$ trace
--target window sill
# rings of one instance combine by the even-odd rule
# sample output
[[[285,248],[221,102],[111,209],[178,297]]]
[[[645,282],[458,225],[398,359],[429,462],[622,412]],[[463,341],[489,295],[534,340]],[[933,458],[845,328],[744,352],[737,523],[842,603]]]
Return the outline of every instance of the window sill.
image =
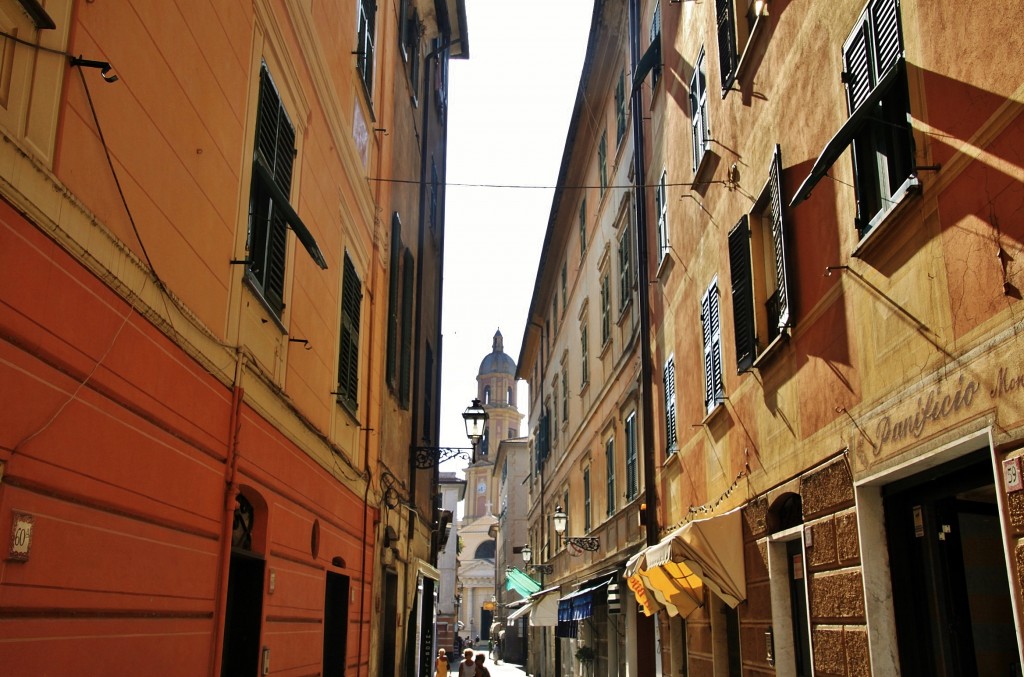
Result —
[[[724,402],[724,398],[715,403],[713,407],[701,421],[701,425],[705,426],[711,423],[716,417],[717,419],[719,413],[725,409]]]
[[[768,17],[764,14],[760,14],[757,18],[751,31],[743,51],[736,66],[736,80],[738,81],[746,76],[746,72],[752,60],[751,53],[762,35],[768,31],[764,28],[768,23]]]
[[[612,342],[610,336],[601,346],[598,355],[600,359],[603,359],[611,348]]]
[[[892,204],[889,209],[879,212],[869,223],[868,233],[862,237],[850,255],[857,258],[862,258],[876,249],[878,243],[885,240],[887,235],[893,231],[892,225],[915,202],[912,198],[921,194],[921,182],[915,175],[910,175],[903,183],[893,196],[891,200]]]
[[[757,369],[762,372],[767,366],[780,351],[780,346],[789,339],[789,329],[787,328],[780,331],[779,335],[775,337],[755,359],[751,365],[753,369]]]
[[[280,331],[282,335],[287,335],[288,331],[281,318],[264,296],[248,270],[248,266],[246,266],[246,270],[243,276],[245,285],[261,304],[273,322]]]
[[[703,175],[711,164],[709,160],[711,153],[710,149],[711,139],[709,138],[704,143],[703,151],[699,161],[694,169],[694,185],[701,183]]]
[[[671,267],[671,247],[666,247],[663,255],[659,261],[655,273],[655,279],[661,280],[667,274],[667,270]]]
[[[632,294],[630,300],[620,309],[619,314],[617,321],[617,325],[621,326],[626,317],[629,315],[629,311],[632,304]]]

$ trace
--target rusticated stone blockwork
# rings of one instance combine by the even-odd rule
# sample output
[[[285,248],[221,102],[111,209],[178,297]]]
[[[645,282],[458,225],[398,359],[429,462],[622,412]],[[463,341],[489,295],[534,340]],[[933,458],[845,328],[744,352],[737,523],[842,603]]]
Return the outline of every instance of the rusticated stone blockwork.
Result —
[[[768,503],[766,497],[762,496],[753,500],[744,508],[743,513],[746,534],[745,537],[755,538],[759,538],[767,534],[767,521]]]
[[[836,568],[838,562],[835,523],[832,517],[815,523],[808,528],[813,536],[812,544],[807,547],[808,563],[811,570],[819,570],[825,568]]]
[[[814,669],[816,674],[821,675],[825,674],[832,675],[846,675],[846,656],[844,648],[843,633],[842,628],[819,628],[813,631],[814,661]]]
[[[1009,493],[1007,498],[1010,521],[1014,529],[1019,533],[1024,530],[1024,491],[1016,491],[1018,492]]]
[[[1017,577],[1017,582],[1018,588],[1024,588],[1024,542],[1018,541],[1015,550],[1015,554]]]
[[[868,677],[871,673],[868,637],[867,632],[861,629],[845,628],[844,633],[844,642],[846,650],[848,676],[853,677]]]
[[[863,629],[840,626],[827,626],[816,629],[813,634],[814,650],[814,673],[820,677],[867,677],[871,675],[868,641],[867,634]]]
[[[809,520],[854,505],[854,490],[849,466],[843,458],[826,467],[801,479],[801,493],[804,519]]]
[[[865,608],[862,578],[859,570],[834,573],[816,574],[811,577],[811,614],[813,622],[862,621],[865,617]]]
[[[859,536],[855,511],[850,511],[839,515],[835,518],[838,553],[839,566],[848,566],[860,563]]]

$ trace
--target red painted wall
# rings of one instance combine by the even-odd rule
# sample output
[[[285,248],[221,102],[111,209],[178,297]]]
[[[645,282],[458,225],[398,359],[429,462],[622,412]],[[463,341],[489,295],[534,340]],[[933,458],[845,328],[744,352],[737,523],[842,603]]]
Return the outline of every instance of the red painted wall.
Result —
[[[0,555],[9,552],[12,511],[34,515],[34,529],[28,561],[0,560],[0,673],[7,675],[209,675],[216,630],[223,621],[216,616],[231,396],[231,387],[208,374],[132,308],[5,203],[0,203],[0,502]],[[276,592],[264,595],[264,645],[270,647],[274,671],[320,662],[325,569],[351,577],[350,618],[358,619],[360,597],[369,598],[372,581],[371,555],[375,510],[364,511],[362,501],[244,404],[240,413],[238,482],[266,502],[265,566],[276,573]],[[349,663],[367,665],[370,634],[364,629],[360,646],[356,621],[349,626]],[[316,557],[312,554],[311,531],[314,520],[320,521],[320,546]],[[331,567],[335,555],[344,558],[345,567]]]

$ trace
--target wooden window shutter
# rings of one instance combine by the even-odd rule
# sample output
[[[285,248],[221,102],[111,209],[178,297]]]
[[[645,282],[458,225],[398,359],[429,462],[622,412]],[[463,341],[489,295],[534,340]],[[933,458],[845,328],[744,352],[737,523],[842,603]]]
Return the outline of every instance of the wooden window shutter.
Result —
[[[414,258],[410,250],[406,249],[403,258],[402,298],[401,303],[401,349],[399,369],[399,400],[403,407],[408,405],[409,400],[411,377],[411,359],[413,346],[412,331],[412,323],[414,280]]]
[[[778,304],[778,328],[780,332],[784,327],[791,326],[791,307],[788,290],[785,231],[785,222],[783,216],[783,205],[781,193],[781,153],[780,146],[776,145],[769,173],[770,208],[771,230],[775,261]]]
[[[350,257],[346,253],[344,263],[341,322],[339,347],[338,388],[337,395],[340,401],[353,411],[357,411],[360,316],[362,294],[360,281]]]
[[[676,386],[674,364],[674,360],[670,359],[666,364],[664,368],[664,387],[665,407],[666,429],[666,446],[668,453],[674,452],[678,446],[677,420],[676,413]]]
[[[721,76],[723,94],[730,89],[735,80],[738,61],[735,32],[735,22],[733,0],[716,0],[716,14]]]
[[[900,27],[900,21],[899,0],[874,0],[869,7],[870,17],[873,36],[873,48],[875,59],[875,68],[878,81],[892,68],[896,66],[903,54],[903,46]]]
[[[756,340],[750,244],[750,230],[748,216],[744,215],[728,235],[728,243],[732,289],[732,297],[735,333],[735,347],[737,358],[737,371],[741,373],[750,369],[756,356]]]
[[[716,279],[711,283],[702,300],[701,309],[701,320],[704,343],[705,399],[706,408],[710,412],[720,400],[723,393],[720,334],[719,303]]]
[[[399,320],[400,314],[399,299],[401,260],[401,254],[403,247],[401,241],[401,225],[399,212],[394,212],[392,218],[392,227],[389,262],[389,287],[388,310],[388,322],[386,344],[386,381],[392,389],[397,388],[398,358],[398,346],[400,325]]]
[[[872,91],[892,69],[897,67],[903,58],[904,48],[901,34],[899,0],[872,0],[862,15],[858,18],[856,26],[844,45],[844,67],[843,80],[846,84],[850,115],[867,100]]]
[[[846,84],[848,105],[851,114],[867,99],[872,90],[874,84],[871,64],[872,62],[869,30],[867,21],[862,16],[858,21],[857,25],[847,42],[844,51],[844,67],[843,80]]]

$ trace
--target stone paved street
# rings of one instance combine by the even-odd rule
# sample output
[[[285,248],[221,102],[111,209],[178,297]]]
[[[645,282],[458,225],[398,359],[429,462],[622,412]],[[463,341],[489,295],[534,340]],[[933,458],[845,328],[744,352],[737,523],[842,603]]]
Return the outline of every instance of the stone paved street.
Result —
[[[484,666],[488,669],[492,677],[525,677],[528,675],[521,666],[504,662],[494,663],[490,657],[489,652],[485,651],[479,651],[475,653],[482,653],[486,656]],[[452,675],[458,675],[457,664],[452,667]]]

